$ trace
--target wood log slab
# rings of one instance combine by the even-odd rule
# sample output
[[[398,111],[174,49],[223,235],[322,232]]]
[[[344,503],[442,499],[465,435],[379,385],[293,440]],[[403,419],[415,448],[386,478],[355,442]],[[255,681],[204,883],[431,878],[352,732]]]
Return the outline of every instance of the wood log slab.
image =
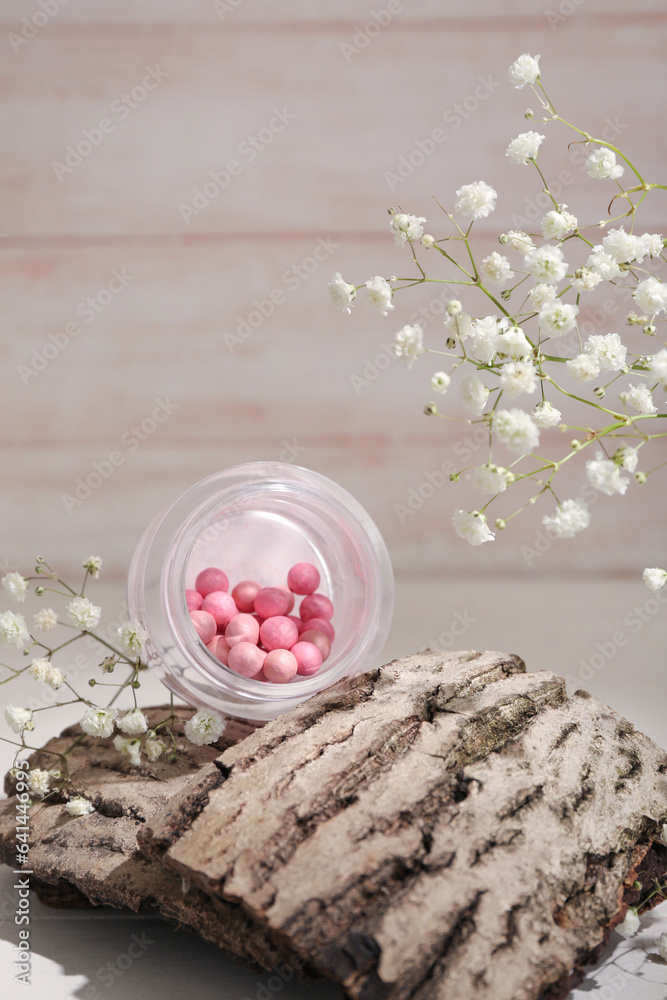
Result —
[[[32,807],[36,822],[30,858],[36,877],[71,893],[73,889],[95,902],[152,909],[268,969],[298,954],[310,970],[339,982],[353,1000],[557,1000],[572,990],[631,904],[642,910],[661,900],[648,899],[656,879],[667,878],[667,849],[659,842],[662,824],[667,822],[667,755],[631,724],[583,690],[568,698],[561,678],[547,672],[528,673],[518,656],[487,652],[421,653],[341,682],[253,733],[232,722],[218,748],[191,748],[188,760],[166,782],[157,781],[157,766],[121,764],[109,740],[83,742],[77,785],[99,808],[84,819],[66,820],[59,804]],[[0,818],[0,851],[9,864],[11,801]],[[105,766],[91,764],[91,749],[108,744]]]

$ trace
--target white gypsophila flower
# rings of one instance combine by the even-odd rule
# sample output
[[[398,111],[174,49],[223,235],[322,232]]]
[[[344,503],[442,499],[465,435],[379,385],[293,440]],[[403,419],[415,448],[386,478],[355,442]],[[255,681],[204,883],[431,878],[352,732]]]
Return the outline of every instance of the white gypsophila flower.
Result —
[[[509,82],[517,89],[521,89],[527,84],[532,85],[536,82],[540,75],[539,64],[540,54],[533,56],[525,52],[512,64],[509,70]]]
[[[40,631],[49,631],[55,628],[58,623],[58,617],[56,612],[50,608],[44,608],[33,615],[33,619],[35,628]]]
[[[20,734],[24,730],[30,731],[34,730],[33,712],[31,710],[9,704],[5,708],[5,720],[14,733]]]
[[[660,937],[658,943],[658,947],[657,952],[660,958],[665,962],[667,962],[667,932],[663,932]]]
[[[431,388],[439,394],[444,394],[449,387],[451,382],[451,377],[446,373],[441,371],[434,374],[431,380]]]
[[[123,717],[116,722],[117,729],[129,735],[136,736],[141,734],[147,731],[148,725],[146,717],[139,708],[134,708],[126,713]]]
[[[530,253],[525,259],[525,265],[527,269],[538,282],[556,283],[562,280],[567,273],[567,264],[564,260],[564,256],[560,248],[552,246],[544,246]]]
[[[473,321],[466,345],[466,354],[479,364],[490,364],[494,357],[500,327],[497,318],[492,315]]]
[[[654,315],[660,312],[667,310],[667,286],[660,281],[655,276],[651,276],[639,284],[633,293],[633,297],[640,307],[642,311],[650,315]]]
[[[490,390],[481,381],[475,373],[464,377],[460,387],[460,394],[463,404],[476,415],[479,416],[483,412]]]
[[[505,491],[508,485],[514,481],[515,477],[513,473],[508,469],[491,464],[475,467],[469,472],[466,477],[473,487],[485,494],[494,495]]]
[[[117,708],[107,709],[96,706],[90,706],[86,711],[79,724],[84,733],[99,738],[107,738],[111,736],[114,726],[114,722],[118,713]]]
[[[543,429],[550,429],[556,426],[560,423],[562,416],[561,412],[548,401],[543,400],[536,405],[531,414],[533,419],[537,426]]]
[[[423,224],[427,220],[423,217],[418,217],[411,215],[402,213],[393,215],[390,221],[390,228],[394,234],[396,245],[402,248],[408,242],[420,239],[424,233]]]
[[[87,570],[92,578],[98,579],[100,570],[103,561],[101,557],[97,556],[91,555],[82,564],[83,568]]]
[[[422,327],[418,324],[410,325],[408,324],[395,334],[394,343],[394,352],[398,358],[402,358],[408,368],[410,368],[416,359],[424,352],[423,341],[423,332]]]
[[[388,282],[382,276],[375,276],[365,283],[368,294],[367,299],[368,304],[373,308],[378,310],[384,317],[389,311],[395,308],[392,300],[392,289]]]
[[[514,398],[522,393],[533,394],[537,389],[537,371],[531,362],[525,361],[504,363],[500,375],[500,385],[509,398]]]
[[[151,762],[153,762],[160,758],[164,752],[166,748],[165,744],[162,740],[153,738],[155,739],[147,739],[144,745],[144,749],[147,759]]]
[[[587,174],[594,179],[618,179],[624,172],[624,167],[616,162],[616,157],[614,151],[600,147],[589,155],[586,161]]]
[[[568,212],[552,210],[547,213],[543,219],[541,225],[543,236],[547,239],[551,239],[562,240],[566,235],[577,227],[578,222],[577,218]]]
[[[653,377],[660,382],[663,387],[667,388],[667,349],[664,348],[649,358],[650,371]]]
[[[640,384],[636,385],[630,384],[625,392],[621,394],[621,399],[628,403],[638,412],[644,414],[653,414],[658,412],[658,409],[653,402],[651,391],[645,384]]]
[[[555,300],[557,293],[557,289],[554,285],[546,283],[539,283],[532,288],[529,294],[532,307],[538,311]]]
[[[472,318],[468,313],[462,312],[450,314],[444,322],[444,326],[448,334],[453,337],[463,339],[472,335],[473,329],[473,323]]]
[[[559,299],[544,306],[539,313],[540,326],[552,337],[559,337],[563,336],[572,330],[576,324],[576,319],[580,308],[574,304],[564,303]]]
[[[618,934],[625,938],[630,938],[638,931],[640,924],[639,916],[634,908],[629,908],[623,921],[614,928]]]
[[[591,253],[585,263],[584,267],[594,273],[599,275],[602,280],[610,280],[620,275],[621,271],[619,266],[615,260],[605,251],[601,244],[593,248]]]
[[[531,355],[533,349],[531,344],[520,327],[512,326],[501,331],[496,338],[496,351],[498,355],[510,357],[520,360]]]
[[[1,582],[2,586],[8,595],[18,602],[25,603],[25,596],[29,587],[28,581],[18,572],[10,572],[3,577]]]
[[[625,494],[630,480],[621,475],[621,469],[613,460],[605,458],[602,452],[597,452],[595,459],[586,462],[586,473],[588,481],[595,489],[609,496],[616,494]]]
[[[509,143],[505,155],[510,158],[513,163],[519,165],[527,165],[528,161],[537,157],[540,145],[544,141],[545,136],[539,133],[532,131],[528,131],[520,134]]]
[[[446,309],[449,316],[457,316],[461,314],[463,310],[462,304],[460,300],[456,299],[450,299],[447,303]]]
[[[94,811],[94,807],[90,801],[84,797],[79,795],[69,799],[65,806],[65,810],[70,816],[77,817],[81,817],[91,813]]]
[[[494,250],[492,253],[481,261],[481,272],[487,283],[500,286],[510,280],[514,277],[514,273],[511,269],[510,263],[508,259]]]
[[[478,181],[463,186],[456,191],[457,199],[453,210],[466,219],[474,221],[486,217],[495,209],[497,193],[491,186],[482,181]]]
[[[594,356],[597,360],[601,371],[619,371],[625,366],[627,349],[622,343],[620,337],[617,333],[605,334],[607,335],[594,334],[588,337],[584,348],[585,352]]]
[[[631,447],[624,442],[622,442],[614,454],[613,457],[614,462],[623,469],[631,473],[635,472],[637,468],[639,456],[638,455],[638,449]]]
[[[643,256],[648,254],[652,259],[661,254],[664,246],[664,237],[660,234],[652,234],[646,233],[639,237],[642,256],[639,260],[643,259]]]
[[[553,515],[545,515],[542,519],[542,523],[553,536],[560,539],[573,537],[579,532],[590,525],[590,513],[584,499],[569,499],[559,505]]]
[[[114,747],[120,752],[128,756],[131,764],[138,767],[141,763],[141,744],[139,739],[133,738],[125,738],[117,734],[113,740]]]
[[[330,297],[334,305],[343,312],[351,313],[351,306],[356,294],[356,289],[354,285],[345,282],[340,272],[336,272],[330,281],[328,287]]]
[[[470,545],[475,546],[481,545],[485,542],[494,540],[495,536],[489,529],[485,515],[476,511],[470,512],[466,512],[462,510],[457,510],[452,517],[452,522],[458,536],[467,541]]]
[[[22,649],[30,640],[30,635],[24,618],[22,614],[8,611],[0,615],[0,641],[5,648],[12,648]]]
[[[428,249],[432,249],[436,242],[433,236],[429,234],[425,234],[421,239],[421,244],[424,248]]]
[[[226,723],[216,711],[205,709],[200,709],[185,724],[184,731],[187,739],[199,746],[215,742],[220,738],[226,727]]]
[[[521,253],[524,257],[536,250],[536,247],[531,237],[525,231],[519,230],[510,230],[507,234],[508,245],[517,252]]]
[[[76,597],[71,600],[66,609],[69,620],[74,626],[82,630],[88,630],[96,627],[100,620],[101,612],[101,608],[92,604],[88,598],[82,597]]]
[[[32,662],[27,672],[35,679],[46,684],[54,690],[58,690],[62,685],[64,681],[63,675],[60,669],[52,665],[48,659],[44,658],[36,658]]]
[[[48,793],[50,784],[50,771],[36,768],[29,771],[28,779],[28,785],[31,792],[37,797],[42,798]]]
[[[581,384],[595,379],[600,373],[600,367],[596,355],[582,353],[571,359],[566,362],[566,367],[570,375],[576,383]]]
[[[581,267],[576,271],[572,280],[572,285],[579,291],[591,291],[603,280],[600,274],[587,267]]]
[[[497,410],[493,416],[493,431],[497,438],[511,450],[520,455],[530,454],[539,444],[540,433],[538,428],[528,413],[518,408],[513,408],[509,410]]]
[[[124,652],[133,657],[137,657],[141,655],[147,635],[146,631],[136,619],[132,619],[123,623],[119,626],[117,631],[119,643]]]
[[[655,567],[653,568],[645,568],[643,572],[643,580],[646,585],[651,591],[656,592],[662,588],[667,581],[667,570]]]
[[[626,233],[623,227],[619,229],[610,229],[602,241],[602,245],[606,253],[618,264],[628,263],[638,259],[640,263],[643,258],[642,248],[639,237]]]

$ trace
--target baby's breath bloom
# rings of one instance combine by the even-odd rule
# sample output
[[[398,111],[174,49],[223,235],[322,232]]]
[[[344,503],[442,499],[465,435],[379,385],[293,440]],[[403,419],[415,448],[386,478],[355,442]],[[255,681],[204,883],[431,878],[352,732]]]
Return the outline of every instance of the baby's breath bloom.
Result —
[[[555,285],[544,283],[539,283],[533,287],[529,293],[532,307],[539,311],[547,305],[555,300],[557,293],[557,289]]]
[[[19,603],[24,603],[26,594],[29,586],[28,582],[19,572],[10,572],[3,577],[1,583],[7,594]]]
[[[533,394],[537,388],[537,373],[533,364],[526,361],[504,363],[500,375],[500,385],[509,398],[514,398],[522,393]]]
[[[57,613],[52,608],[44,608],[33,615],[33,619],[35,628],[40,631],[49,631],[55,628],[58,623]]]
[[[579,307],[574,304],[563,303],[559,298],[543,307],[539,313],[540,326],[552,337],[560,337],[571,331],[575,325]]]
[[[621,264],[643,259],[644,251],[639,237],[625,232],[624,227],[617,229],[610,229],[601,243],[605,251],[617,264]]]
[[[121,624],[118,628],[117,632],[120,646],[129,656],[134,657],[140,656],[143,650],[147,634],[142,626],[136,619],[132,619]]]
[[[590,177],[597,179],[618,179],[624,172],[624,167],[616,162],[616,157],[614,151],[600,147],[588,156],[586,163],[587,172]]]
[[[585,263],[584,267],[600,277],[601,280],[609,280],[618,276],[621,272],[618,264],[604,249],[602,245],[598,245],[593,248],[591,253]]]
[[[543,429],[549,429],[555,427],[560,423],[562,416],[561,412],[548,401],[543,400],[537,404],[532,412],[532,417],[537,426]]]
[[[86,630],[94,628],[98,625],[101,614],[101,608],[92,604],[88,598],[82,597],[75,597],[68,605],[66,610],[70,623],[79,629]]]
[[[472,318],[468,313],[462,312],[450,314],[444,322],[445,329],[450,336],[464,339],[472,335],[473,329],[473,323]]]
[[[116,725],[119,730],[133,736],[139,735],[147,731],[148,726],[146,717],[139,708],[134,708],[126,713],[120,720],[117,720]]]
[[[382,276],[375,276],[364,284],[368,292],[367,299],[369,305],[380,312],[384,317],[389,311],[395,308],[392,300],[392,289],[388,282]]]
[[[649,358],[650,368],[652,376],[661,383],[663,387],[667,388],[667,349],[662,349],[654,355]]]
[[[493,417],[493,430],[498,439],[511,450],[520,455],[530,454],[539,444],[540,433],[538,428],[527,412],[517,408],[509,410],[504,409],[496,411]]]
[[[483,412],[490,390],[484,385],[476,374],[472,374],[464,377],[461,384],[460,391],[461,399],[465,406],[478,416]]]
[[[103,561],[101,557],[97,556],[91,555],[82,564],[84,569],[88,570],[90,576],[96,579],[99,577],[99,572]]]
[[[653,567],[655,568],[645,568],[643,572],[643,580],[646,585],[651,591],[656,592],[662,588],[667,581],[667,573],[664,569]]]
[[[488,284],[501,286],[514,277],[514,273],[511,269],[510,263],[508,259],[494,250],[492,253],[481,261],[481,269],[482,275]]]
[[[622,343],[620,337],[616,332],[604,335],[594,334],[588,337],[585,346],[585,352],[596,358],[601,371],[618,371],[625,366],[627,349]]]
[[[646,233],[639,237],[642,255],[648,254],[651,258],[654,258],[662,253],[664,242],[662,234],[652,234]]]
[[[396,245],[402,248],[408,242],[420,239],[424,233],[423,224],[427,220],[423,217],[419,217],[402,213],[392,215],[390,222],[390,228],[394,234]]]
[[[424,352],[423,341],[423,332],[422,327],[418,324],[411,325],[407,324],[399,332],[395,334],[394,345],[394,352],[398,358],[402,358],[409,369],[416,359]]]
[[[533,131],[529,131],[520,134],[510,142],[505,155],[510,158],[513,163],[519,165],[526,165],[528,161],[537,157],[540,145],[544,141],[545,136]]]
[[[340,272],[336,272],[330,281],[328,287],[330,297],[336,307],[344,312],[351,313],[351,305],[356,295],[356,289],[354,285],[345,282]]]
[[[30,731],[34,730],[33,714],[31,710],[9,704],[5,708],[5,719],[7,723],[14,732],[19,734],[24,730]]]
[[[5,648],[12,648],[23,649],[24,645],[30,641],[30,637],[25,620],[22,614],[9,611],[0,614],[0,641]]]
[[[94,811],[94,807],[90,801],[84,797],[79,795],[69,799],[65,806],[66,811],[70,816],[79,817],[86,815]]]
[[[489,185],[482,181],[478,181],[463,186],[456,191],[457,200],[453,210],[465,219],[474,220],[487,217],[495,208],[497,196],[497,192]]]
[[[520,327],[512,326],[501,330],[496,339],[496,352],[500,355],[514,358],[519,360],[528,357],[532,352],[532,346]]]
[[[636,471],[638,463],[638,449],[631,447],[624,442],[622,442],[614,454],[613,459],[616,464],[623,469],[632,473]]]
[[[521,89],[528,84],[532,85],[536,82],[540,75],[539,66],[540,53],[536,56],[532,56],[528,53],[524,53],[512,64],[509,70],[509,82],[517,89]]]
[[[653,414],[658,412],[658,408],[654,405],[650,389],[644,383],[636,385],[630,384],[625,392],[621,394],[621,398],[631,405],[637,412],[644,414]]]
[[[547,213],[541,223],[542,233],[546,239],[551,239],[562,240],[566,235],[577,227],[578,222],[577,218],[568,212],[552,210]]]
[[[146,739],[144,746],[144,750],[147,758],[150,762],[154,762],[162,755],[166,748],[164,742],[159,739]]]
[[[486,494],[491,495],[495,495],[505,491],[508,484],[512,483],[515,478],[513,473],[508,469],[491,464],[487,464],[472,469],[467,475],[467,479],[473,487]]]
[[[536,250],[536,247],[531,237],[525,231],[519,230],[512,230],[507,233],[507,241],[509,246],[516,251],[522,254],[524,257]]]
[[[445,393],[451,382],[451,377],[446,373],[441,371],[434,374],[431,380],[431,388],[439,394]]]
[[[488,316],[473,321],[469,335],[466,339],[470,341],[465,348],[469,357],[480,364],[490,364],[495,354],[500,324],[495,316]]]
[[[633,937],[639,928],[640,924],[639,916],[634,908],[629,908],[623,921],[614,928],[618,934],[625,938]]]
[[[54,690],[58,690],[62,685],[64,681],[63,675],[60,669],[54,666],[45,658],[36,658],[32,662],[27,672],[34,678],[46,684]]]
[[[134,766],[140,766],[141,762],[141,747],[140,740],[135,738],[124,738],[117,734],[113,739],[114,747],[120,752],[127,755]]]
[[[495,536],[489,529],[485,515],[476,511],[470,512],[466,512],[462,510],[457,510],[452,517],[452,522],[458,536],[467,541],[473,546],[478,546],[485,542],[494,540]]]
[[[114,726],[114,721],[118,713],[117,708],[107,709],[95,706],[90,706],[86,711],[79,724],[84,733],[93,736],[101,738],[107,738],[111,736]]]
[[[600,274],[587,267],[578,268],[572,280],[572,284],[578,291],[591,291],[603,280]]]
[[[564,256],[560,248],[552,246],[544,246],[530,253],[525,259],[525,265],[527,269],[538,282],[556,283],[562,280],[567,273],[567,265],[564,260]]]
[[[621,469],[613,460],[605,458],[601,451],[596,453],[595,459],[586,462],[586,472],[589,483],[597,490],[607,495],[611,496],[616,493],[624,495],[629,484],[629,479],[621,475]]]
[[[568,372],[576,383],[581,384],[595,379],[600,373],[600,368],[598,360],[595,355],[582,353],[571,359],[566,362],[566,367]]]
[[[569,499],[559,505],[553,515],[545,515],[541,522],[555,538],[572,538],[579,532],[590,525],[590,514],[584,499]]]
[[[187,739],[199,746],[215,742],[220,738],[226,727],[226,722],[214,710],[200,709],[185,723],[184,730]]]
[[[667,286],[660,281],[654,276],[650,276],[638,285],[633,294],[635,300],[643,311],[649,315],[654,315],[660,312],[667,311]]]
[[[50,771],[36,768],[30,771],[27,782],[31,792],[39,798],[43,798],[49,790],[50,780]]]

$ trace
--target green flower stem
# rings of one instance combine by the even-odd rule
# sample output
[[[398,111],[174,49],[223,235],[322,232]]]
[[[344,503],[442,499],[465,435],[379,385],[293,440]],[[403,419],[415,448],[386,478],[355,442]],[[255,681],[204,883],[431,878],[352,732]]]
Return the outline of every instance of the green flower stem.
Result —
[[[537,162],[537,158],[533,158],[529,161],[532,162],[542,180],[544,186],[543,191],[548,195],[552,202],[556,210],[558,210],[558,203],[553,196],[549,188],[548,183]]]

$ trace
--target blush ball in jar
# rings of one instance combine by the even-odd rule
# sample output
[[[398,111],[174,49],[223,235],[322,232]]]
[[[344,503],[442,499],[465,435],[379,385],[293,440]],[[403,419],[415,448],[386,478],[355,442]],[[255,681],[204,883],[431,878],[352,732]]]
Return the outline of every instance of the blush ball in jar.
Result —
[[[355,498],[332,480],[306,469],[280,463],[253,463],[224,470],[196,484],[159,514],[144,532],[131,563],[128,586],[128,613],[142,624],[147,633],[146,658],[166,686],[186,703],[257,722],[275,718],[341,678],[376,666],[391,624],[394,600],[393,576],[387,548],[373,520]]]

